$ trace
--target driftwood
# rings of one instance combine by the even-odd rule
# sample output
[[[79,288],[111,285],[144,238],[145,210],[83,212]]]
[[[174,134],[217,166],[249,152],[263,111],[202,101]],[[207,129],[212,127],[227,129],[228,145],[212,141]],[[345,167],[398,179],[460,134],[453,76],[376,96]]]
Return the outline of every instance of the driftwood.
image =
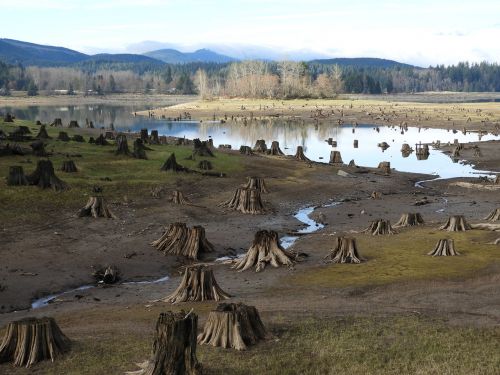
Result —
[[[213,300],[218,301],[230,298],[231,296],[223,290],[216,282],[212,269],[201,265],[186,266],[183,278],[180,285],[173,293],[162,300],[162,301],[174,304],[182,302],[195,301],[206,301]]]
[[[233,267],[234,268],[239,271],[244,271],[253,267],[255,267],[255,271],[258,272],[265,269],[266,265],[269,264],[276,268],[282,266],[292,267],[298,256],[294,252],[288,251],[280,245],[278,234],[274,231],[260,230],[255,235],[252,246],[250,247],[245,256],[241,259],[237,259]]]
[[[327,262],[336,263],[354,263],[358,264],[366,260],[360,256],[357,247],[355,238],[341,237],[336,237],[335,242],[335,246],[331,253],[326,256],[325,259]]]
[[[116,137],[116,142],[117,148],[115,152],[115,155],[126,155],[126,156],[130,155],[127,138],[126,135],[121,134]]]
[[[440,239],[435,246],[435,248],[430,252],[426,255],[437,256],[453,256],[460,255],[458,251],[455,250],[454,245],[454,241],[451,239]]]
[[[188,169],[177,163],[176,158],[174,153],[173,152],[165,162],[161,168],[162,171],[185,172],[189,170]]]
[[[151,245],[166,255],[176,255],[185,256],[191,259],[198,260],[198,253],[206,253],[214,251],[214,247],[206,238],[205,229],[201,226],[195,226],[189,229],[186,224],[177,222],[170,224],[161,237],[157,240],[152,242]]]
[[[257,140],[255,145],[253,149],[253,151],[263,153],[267,152],[267,146],[265,140],[264,140],[260,139],[262,140]]]
[[[61,168],[61,171],[68,173],[74,173],[78,171],[78,170],[73,160],[67,160],[63,161],[63,164]]]
[[[488,216],[483,219],[489,221],[493,222],[496,221],[500,221],[500,208],[497,208],[491,212],[490,213]]]
[[[297,146],[296,154],[294,156],[295,159],[302,161],[310,162],[310,159],[306,157],[303,151],[303,147],[301,146]]]
[[[57,139],[61,141],[67,142],[71,140],[70,139],[67,133],[68,132],[61,132],[63,131],[59,132],[58,137]]]
[[[30,144],[31,149],[32,147],[32,152],[34,156],[41,157],[43,157],[48,156],[48,155],[45,149],[45,145],[43,141],[42,140],[38,140]]]
[[[244,350],[249,346],[254,345],[259,341],[265,339],[268,335],[259,315],[258,311],[255,307],[246,305],[241,303],[220,303],[215,310],[210,312],[206,322],[202,333],[198,337],[198,343],[209,345],[216,347],[231,348],[238,350]]]
[[[412,226],[423,225],[424,221],[420,213],[403,213],[398,222],[394,225],[394,228],[403,227],[408,227]]]
[[[500,231],[500,222],[499,224],[487,223],[478,223],[476,224],[470,224],[471,229],[485,230],[496,231]]]
[[[379,169],[386,175],[392,174],[391,173],[391,171],[390,162],[384,161],[379,163],[378,168]]]
[[[154,342],[152,348],[152,352],[151,359],[142,364],[137,364],[142,370],[131,372],[127,372],[128,375],[202,375],[202,369],[196,357],[196,345],[197,325],[198,319],[197,315],[191,312],[187,314],[183,311],[174,313],[174,312],[161,313],[157,321]]]
[[[111,218],[115,219],[116,217],[109,209],[107,205],[106,201],[104,197],[100,195],[96,195],[90,197],[86,205],[79,212],[77,216],[80,217],[106,218]]]
[[[212,170],[213,168],[211,162],[207,160],[201,160],[198,164],[198,168],[202,170]]]
[[[272,143],[270,149],[266,150],[269,155],[279,156],[284,155],[284,154],[280,148],[279,143],[278,141],[272,141]]]
[[[262,193],[269,193],[269,191],[266,184],[264,179],[263,178],[255,177],[247,177],[247,182],[243,187],[247,189],[255,189]]]
[[[9,323],[6,333],[0,346],[0,363],[11,362],[15,366],[28,368],[37,363],[44,360],[49,360],[53,362],[69,350],[71,345],[70,341],[62,332],[53,318],[45,317],[41,318],[26,318]]]
[[[389,220],[377,219],[371,223],[369,227],[362,231],[364,233],[368,233],[374,235],[391,235],[396,233],[392,227],[390,222]]]
[[[472,226],[470,226],[462,215],[456,215],[448,218],[447,222],[438,229],[443,230],[451,232],[456,232],[470,230]]]
[[[221,203],[220,206],[228,208],[232,210],[239,211],[245,214],[260,214],[265,212],[265,209],[261,199],[260,191],[256,189],[238,188],[235,192],[231,200]]]
[[[248,156],[253,155],[253,152],[251,147],[249,146],[240,146],[240,154],[246,155]]]
[[[9,169],[9,174],[7,177],[7,185],[12,186],[17,186],[28,185],[28,181],[25,175],[24,174],[23,167],[21,166],[10,166]]]
[[[35,185],[43,189],[51,188],[57,191],[60,191],[68,189],[67,184],[58,178],[55,174],[52,162],[49,160],[38,160],[37,167],[31,175],[27,176],[28,181],[30,185]]]
[[[340,151],[332,151],[331,150],[329,163],[332,164],[343,164],[343,162]]]
[[[45,125],[41,125],[40,129],[38,133],[35,137],[37,139],[48,139],[52,138],[48,135]]]

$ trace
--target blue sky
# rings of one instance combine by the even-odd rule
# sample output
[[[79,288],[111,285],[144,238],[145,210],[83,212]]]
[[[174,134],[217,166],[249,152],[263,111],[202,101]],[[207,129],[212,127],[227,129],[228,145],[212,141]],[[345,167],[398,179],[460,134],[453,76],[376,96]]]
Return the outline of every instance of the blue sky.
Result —
[[[263,48],[285,58],[299,50],[306,56],[358,57],[362,56],[381,57],[422,65],[451,64],[461,60],[500,62],[500,0],[457,1],[443,0],[398,1],[272,0],[100,0],[0,0],[1,17],[0,36],[44,44],[58,45],[86,52],[142,52],[150,47],[172,46],[186,51],[206,46],[223,52],[241,55],[241,51]],[[145,41],[156,41],[162,44],[142,43]]]

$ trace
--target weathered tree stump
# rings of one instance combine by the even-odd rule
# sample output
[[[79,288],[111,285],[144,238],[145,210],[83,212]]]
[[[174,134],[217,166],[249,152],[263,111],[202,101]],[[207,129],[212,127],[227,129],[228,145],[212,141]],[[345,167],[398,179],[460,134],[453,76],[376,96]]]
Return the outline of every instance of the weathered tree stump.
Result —
[[[10,113],[6,113],[5,117],[4,115],[3,121],[7,123],[11,123],[14,122],[14,118]]]
[[[162,171],[184,172],[186,172],[189,170],[176,162],[176,158],[174,153],[173,152],[165,162],[161,168]]]
[[[357,167],[357,165],[355,163],[354,159],[353,159],[349,162],[348,167]]]
[[[35,364],[44,360],[49,360],[53,362],[69,350],[71,345],[70,341],[62,332],[53,318],[45,317],[41,318],[26,318],[9,323],[6,333],[0,346],[0,363],[11,362],[15,366],[19,367],[23,366],[28,368]]]
[[[447,222],[438,229],[447,231],[451,232],[454,232],[470,230],[472,226],[470,226],[462,215],[456,215],[448,218]]]
[[[95,140],[94,144],[101,146],[106,146],[110,144],[106,139],[103,134],[100,134]]]
[[[38,133],[35,137],[37,139],[48,139],[52,138],[48,135],[45,125],[41,125],[41,126]]]
[[[151,133],[149,141],[150,144],[154,144],[156,145],[160,144],[160,138],[159,140],[158,130],[152,130]]]
[[[394,228],[402,227],[406,227],[422,225],[424,224],[424,221],[420,213],[403,213],[398,222],[394,225]]]
[[[170,224],[161,237],[157,240],[152,242],[151,245],[166,255],[173,255],[184,256],[191,259],[197,260],[200,253],[214,252],[214,247],[206,238],[205,229],[201,226],[195,226],[189,229],[186,224],[177,222]]]
[[[76,173],[78,170],[73,160],[66,160],[62,162],[64,163],[63,164],[61,168],[61,171],[68,173]]]
[[[379,169],[386,175],[390,175],[391,173],[391,171],[390,162],[384,161],[379,163],[378,168]]]
[[[396,233],[392,227],[390,222],[389,220],[378,219],[374,221],[373,221],[368,228],[361,232],[371,234],[375,236],[376,235],[391,235]]]
[[[61,118],[55,118],[53,122],[49,125],[51,126],[56,127],[61,127],[63,126]]]
[[[269,191],[266,184],[264,179],[263,178],[255,177],[247,177],[247,182],[243,187],[247,189],[255,189],[262,193],[269,193]]]
[[[331,150],[329,163],[332,164],[343,164],[343,163],[340,151],[332,151]]]
[[[241,303],[220,303],[215,310],[210,312],[206,322],[202,333],[198,337],[198,343],[201,344],[211,345],[215,347],[230,348],[238,350],[244,350],[249,346],[254,345],[259,341],[265,339],[268,335],[259,315],[258,311],[255,307],[246,305]]]
[[[244,258],[236,260],[236,264],[232,267],[239,271],[244,271],[253,267],[255,267],[255,271],[259,272],[265,269],[267,263],[276,268],[282,266],[292,267],[297,258],[296,254],[283,248],[279,242],[279,238],[277,232],[273,231],[261,230],[256,233],[252,245],[247,252]]]
[[[130,375],[202,375],[202,368],[197,359],[196,354],[196,340],[198,316],[193,313],[186,313],[182,311],[174,313],[174,312],[161,313],[157,321],[154,341],[152,349],[152,355],[150,360],[138,365],[142,370],[126,373]]]
[[[122,134],[116,137],[116,142],[117,148],[115,152],[115,155],[123,155],[127,156],[130,155],[127,138],[126,135]]]
[[[488,215],[483,219],[492,222],[496,221],[500,221],[500,208],[498,208],[494,210]]]
[[[140,138],[138,138],[134,140],[133,147],[133,156],[138,159],[146,159],[147,161],[146,149],[147,149],[144,145],[143,140]]]
[[[267,150],[267,154],[275,156],[280,156],[284,155],[284,154],[280,148],[279,143],[278,141],[272,141],[272,142],[271,146],[269,150]]]
[[[206,301],[213,300],[218,301],[230,298],[231,296],[220,287],[214,277],[213,270],[202,265],[186,266],[183,278],[178,288],[170,295],[163,299],[164,302],[168,302],[174,304],[182,302],[195,301]]]
[[[460,253],[454,249],[454,241],[451,239],[440,239],[437,243],[434,249],[426,255],[437,256],[453,256],[460,255]]]
[[[43,141],[39,140],[36,141],[30,144],[31,149],[32,147],[32,152],[34,156],[41,157],[49,156],[45,149],[45,145]]]
[[[241,154],[249,156],[253,155],[253,152],[250,146],[240,146],[240,154]]]
[[[28,181],[25,175],[24,174],[23,167],[21,166],[10,166],[9,169],[9,174],[7,177],[7,185],[12,186],[19,186],[28,185]]]
[[[198,164],[198,168],[202,170],[212,170],[213,168],[211,162],[207,160],[201,160]]]
[[[261,139],[262,140],[257,140],[255,145],[253,149],[253,151],[261,153],[263,153],[267,152],[267,146],[265,140]]]
[[[211,149],[210,150],[210,146],[209,142],[205,141],[199,141],[201,140],[197,138],[193,140],[194,148],[194,150],[192,155],[193,157],[197,156],[204,157],[214,157],[214,155]]]
[[[174,190],[170,199],[168,200],[175,204],[184,205],[191,205],[191,202],[184,196],[182,192],[178,190]]]
[[[70,139],[67,133],[68,132],[61,132],[63,131],[59,132],[57,140],[64,141],[62,142],[66,142],[70,141]]]
[[[117,136],[115,134],[113,130],[111,131],[105,131],[104,138],[107,140],[116,140]]]
[[[77,216],[80,217],[106,218],[117,218],[109,209],[106,201],[104,197],[100,195],[92,195],[89,199],[86,205],[79,211]],[[93,193],[97,193],[96,191]]]
[[[301,146],[297,146],[296,155],[295,153],[294,158],[300,161],[303,161],[310,162],[310,159],[306,157],[303,151],[303,147]]]
[[[153,198],[158,199],[162,198],[163,194],[166,190],[166,189],[164,186],[159,185],[151,187],[150,191]]]
[[[109,284],[113,284],[119,281],[119,270],[114,266],[106,266],[108,267],[99,268],[93,272],[92,276],[95,278],[98,283]]]
[[[51,188],[57,191],[67,190],[68,188],[67,184],[58,178],[55,174],[52,162],[49,160],[38,160],[37,167],[31,175],[27,176],[28,181],[30,185],[35,185],[42,189]]]
[[[78,128],[80,127],[78,123],[79,122],[75,120],[71,120],[68,126],[68,128]]]
[[[75,134],[72,138],[73,141],[83,143],[81,142],[85,142],[85,140],[83,136],[78,134]]]
[[[265,212],[265,209],[261,199],[260,191],[256,189],[238,188],[235,192],[231,200],[221,203],[220,206],[228,208],[232,210],[238,211],[245,214],[260,214]]]
[[[140,130],[140,139],[141,139],[143,143],[147,143],[149,139],[148,130],[147,128],[144,128]]]
[[[356,238],[343,237],[336,237],[334,241],[335,241],[335,246],[331,253],[327,255],[324,259],[328,262],[335,263],[354,263],[358,264],[365,260],[359,255],[356,243]]]

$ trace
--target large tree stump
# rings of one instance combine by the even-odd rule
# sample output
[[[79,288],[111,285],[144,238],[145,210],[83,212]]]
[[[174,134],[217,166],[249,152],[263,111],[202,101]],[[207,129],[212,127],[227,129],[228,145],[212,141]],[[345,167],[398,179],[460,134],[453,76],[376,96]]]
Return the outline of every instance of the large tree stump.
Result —
[[[306,157],[303,151],[303,146],[297,146],[296,155],[295,153],[294,158],[300,161],[303,161],[310,162],[310,159]]]
[[[80,217],[106,218],[111,218],[115,219],[116,217],[109,209],[106,201],[104,197],[100,195],[95,195],[90,197],[86,205],[79,211],[77,216]]]
[[[220,206],[228,208],[232,210],[238,211],[245,214],[260,214],[265,212],[265,209],[261,199],[260,191],[256,189],[238,188],[235,192],[231,200],[221,203]]]
[[[462,215],[456,215],[448,218],[447,222],[438,229],[447,231],[451,232],[454,232],[470,230],[472,226],[470,226]]]
[[[343,237],[336,237],[335,242],[335,246],[331,253],[326,256],[325,259],[327,262],[336,263],[354,263],[358,264],[365,260],[359,255],[356,243],[356,238]]]
[[[7,185],[12,186],[17,186],[28,185],[28,181],[25,175],[24,174],[23,167],[21,166],[10,166],[9,169],[9,174],[7,177]]]
[[[173,152],[165,162],[161,168],[162,171],[184,172],[188,171],[189,170],[176,162],[176,158],[174,153]]]
[[[500,221],[500,208],[496,208],[498,209],[493,210],[489,215],[484,218],[484,220],[490,221],[492,222],[496,221]]]
[[[41,126],[38,133],[35,138],[38,139],[48,139],[52,138],[48,135],[45,125],[41,125]]]
[[[172,195],[169,201],[175,204],[184,205],[191,205],[191,202],[186,198],[182,192],[178,190],[174,190],[172,193]]]
[[[143,143],[147,143],[149,139],[148,130],[147,128],[144,128],[140,130],[140,139],[141,139]]]
[[[218,301],[230,298],[231,296],[223,290],[217,283],[213,274],[213,270],[202,265],[186,266],[183,278],[178,288],[170,295],[163,299],[164,302],[168,302],[174,304],[182,302],[195,301],[206,301],[213,300]]]
[[[197,138],[193,140],[194,148],[194,150],[192,155],[193,157],[197,156],[204,157],[214,157],[214,155],[210,148],[210,145],[208,141],[199,141],[201,140]]]
[[[396,233],[392,227],[390,222],[389,220],[377,219],[371,223],[369,227],[362,231],[364,233],[368,233],[374,235],[391,235]]]
[[[202,375],[202,368],[197,359],[196,354],[196,340],[198,316],[192,312],[187,314],[182,310],[181,312],[173,312],[161,313],[157,321],[151,359],[143,364],[138,364],[142,369],[138,371],[130,372],[126,373],[130,375]]]
[[[255,177],[247,177],[247,182],[243,187],[247,189],[255,189],[262,193],[269,193],[269,191],[263,178]]]
[[[207,160],[201,160],[198,164],[198,168],[202,170],[212,170],[213,168],[211,162]]]
[[[0,346],[0,363],[10,362],[19,367],[23,366],[28,368],[37,363],[44,360],[50,360],[53,362],[69,350],[71,345],[70,341],[62,332],[53,318],[44,317],[42,318],[26,318],[9,323],[6,333]]]
[[[53,122],[49,125],[51,126],[56,127],[63,127],[63,126],[61,118],[55,118]]]
[[[49,160],[38,160],[37,167],[31,175],[27,176],[28,181],[30,185],[35,185],[42,189],[51,188],[57,191],[67,190],[68,188],[67,184],[58,178],[55,174],[52,162]]]
[[[115,155],[126,155],[126,156],[130,155],[127,138],[126,135],[122,134],[116,137],[116,142],[117,148],[115,152]]]
[[[206,322],[202,333],[198,337],[198,343],[225,348],[233,348],[237,350],[244,350],[249,346],[254,345],[259,341],[267,338],[267,332],[260,318],[258,311],[255,307],[246,305],[241,303],[220,303],[215,310],[210,312]]]
[[[42,157],[48,156],[48,154],[45,149],[45,145],[43,141],[42,140],[38,140],[30,144],[30,146],[32,149],[33,156]]]
[[[192,259],[197,260],[199,253],[206,253],[214,251],[214,247],[206,238],[205,229],[201,226],[195,226],[189,229],[186,224],[177,222],[170,224],[161,237],[157,240],[152,242],[151,245],[166,255],[174,255],[185,256]]]
[[[57,139],[61,141],[66,142],[70,141],[70,139],[67,133],[68,132],[65,132],[61,131],[60,133],[59,131],[58,137]]]
[[[62,162],[64,163],[63,164],[61,168],[61,171],[68,173],[76,173],[78,170],[73,160],[66,160]]]
[[[246,155],[249,156],[253,155],[253,152],[251,147],[249,146],[240,146],[240,154]]]
[[[272,143],[270,149],[266,152],[270,155],[279,156],[284,155],[284,154],[280,148],[279,143],[278,141],[272,141]]]
[[[244,271],[255,266],[255,271],[258,272],[265,269],[267,263],[276,268],[282,266],[292,267],[297,258],[296,254],[294,252],[288,251],[281,246],[277,232],[275,231],[259,230],[255,235],[252,246],[250,247],[245,256],[241,259],[237,259],[233,267],[234,268],[239,271]]]
[[[434,249],[426,255],[437,256],[453,256],[460,255],[460,253],[454,249],[454,241],[451,239],[440,239],[437,243]]]
[[[149,140],[150,145],[151,144],[155,144],[156,145],[160,144],[159,136],[158,131],[159,130],[152,130],[151,133]]]
[[[146,150],[147,149],[144,145],[143,140],[140,138],[138,138],[134,140],[133,147],[133,156],[138,159],[147,159]]]
[[[106,146],[111,144],[106,140],[106,139],[103,134],[100,134],[95,140],[94,144],[101,146]]]
[[[391,173],[391,171],[390,162],[384,161],[379,163],[378,168],[379,169],[386,175],[392,174]]]
[[[420,213],[403,213],[398,222],[394,225],[394,228],[401,227],[408,227],[412,226],[423,225],[424,221]]]
[[[261,139],[262,140],[257,140],[255,145],[253,149],[253,151],[263,153],[267,152],[267,146],[265,140]]]
[[[343,162],[340,151],[331,151],[330,156],[329,164],[343,164]]]
[[[78,123],[79,122],[75,120],[71,120],[68,126],[68,128],[78,128],[80,127]]]

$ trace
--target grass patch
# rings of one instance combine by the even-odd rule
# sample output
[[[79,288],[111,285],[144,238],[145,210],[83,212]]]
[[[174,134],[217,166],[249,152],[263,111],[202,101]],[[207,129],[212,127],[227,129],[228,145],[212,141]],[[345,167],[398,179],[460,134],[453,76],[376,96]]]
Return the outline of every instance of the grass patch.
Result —
[[[486,244],[488,232],[476,230],[472,231],[451,233],[425,228],[407,229],[396,235],[388,236],[372,236],[360,234],[356,236],[359,253],[369,261],[359,264],[333,264],[305,269],[299,273],[289,276],[291,282],[296,285],[309,286],[337,287],[378,285],[409,280],[430,279],[454,279],[468,277],[491,264],[500,262],[500,253],[496,247]],[[434,257],[425,255],[432,250],[439,238],[454,238],[456,250],[460,252],[462,256],[446,257]]]

